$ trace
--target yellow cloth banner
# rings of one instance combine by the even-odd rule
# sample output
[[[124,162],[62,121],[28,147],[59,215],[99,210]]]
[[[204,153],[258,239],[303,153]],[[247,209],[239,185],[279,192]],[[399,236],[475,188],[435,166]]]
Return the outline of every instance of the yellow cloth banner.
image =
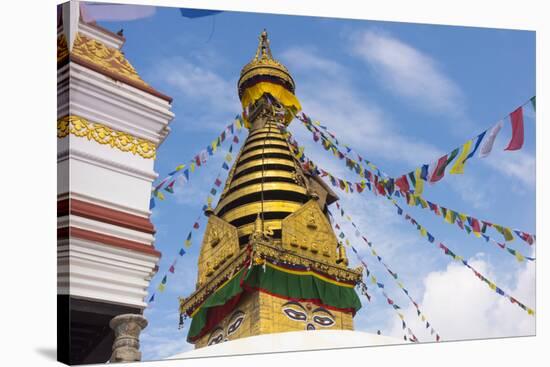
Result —
[[[470,140],[464,144],[461,154],[459,156],[453,166],[449,172],[451,174],[463,174],[464,172],[464,166],[465,162],[464,161],[467,157],[470,151],[473,142],[474,141]]]
[[[260,82],[245,89],[241,99],[242,107],[245,108],[252,104],[262,97],[264,93],[269,93],[293,113],[289,118],[292,119],[297,112],[301,110],[301,105],[295,95],[282,86],[274,83],[266,82]]]
[[[424,180],[421,177],[421,168],[417,168],[415,171],[415,182],[416,180],[415,187],[415,196],[419,196],[422,194],[423,190],[423,184]]]

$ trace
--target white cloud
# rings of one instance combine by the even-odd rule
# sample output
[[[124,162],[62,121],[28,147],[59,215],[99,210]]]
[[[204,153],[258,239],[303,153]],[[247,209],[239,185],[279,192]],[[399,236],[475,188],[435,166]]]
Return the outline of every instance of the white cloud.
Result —
[[[497,151],[490,156],[485,158],[485,162],[491,166],[492,168],[505,175],[515,179],[519,179],[521,182],[529,187],[533,188],[535,184],[535,175],[536,161],[534,155],[520,151],[509,152]]]
[[[410,165],[437,157],[440,152],[437,148],[429,144],[397,133],[393,134],[391,139],[387,139],[387,131],[391,129],[393,125],[390,116],[377,106],[368,100],[362,91],[354,87],[352,82],[353,78],[342,65],[334,61],[323,57],[314,49],[289,49],[282,53],[282,58],[296,76],[297,82],[297,93],[305,113],[310,113],[312,118],[319,118],[334,131],[339,131],[338,137],[351,146],[356,147],[367,147],[371,154],[390,160],[405,162]],[[414,150],[414,155],[410,154]],[[306,135],[301,134],[297,137]]]
[[[154,81],[158,84],[165,84],[175,89],[172,96],[175,100],[185,101],[184,108],[178,111],[177,121],[193,120],[192,124],[187,123],[185,127],[200,130],[213,130],[222,128],[241,108],[236,90],[236,83],[224,78],[214,71],[214,66],[206,63],[205,59],[217,59],[211,54],[207,57],[201,54],[197,54],[192,57],[178,57],[168,58],[157,64],[151,72],[148,80]]]
[[[492,291],[485,283],[476,278],[469,269],[457,263],[450,263],[444,271],[429,273],[424,279],[424,292],[420,302],[420,308],[440,335],[443,340],[452,340],[515,336],[534,335],[535,331],[535,318],[529,315],[516,305]],[[500,284],[498,278],[487,262],[479,258],[468,260],[472,266],[505,289],[507,293],[512,295],[529,307],[535,307],[535,264],[531,262],[517,270],[514,278],[516,282],[509,289]],[[410,306],[404,312],[406,320],[421,341],[434,341],[418,318],[414,307]],[[398,336],[402,335],[400,322],[393,322],[392,335]]]
[[[464,98],[459,88],[449,77],[445,75],[442,69],[434,59],[425,53],[389,35],[370,30],[355,34],[352,38],[352,52],[368,64],[376,74],[381,84],[393,93],[407,98],[421,106],[429,108],[439,112],[450,112],[459,114],[461,110],[461,103]]]

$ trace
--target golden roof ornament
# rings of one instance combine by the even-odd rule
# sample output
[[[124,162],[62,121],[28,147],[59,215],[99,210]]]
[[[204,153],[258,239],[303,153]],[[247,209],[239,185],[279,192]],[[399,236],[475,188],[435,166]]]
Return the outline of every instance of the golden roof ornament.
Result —
[[[288,70],[282,63],[274,59],[271,51],[269,38],[266,30],[264,28],[259,37],[259,44],[255,56],[249,63],[245,65],[241,71],[240,78],[238,82],[238,87],[239,97],[242,98],[244,89],[263,81],[267,81],[281,85],[293,94],[295,90],[295,83]]]

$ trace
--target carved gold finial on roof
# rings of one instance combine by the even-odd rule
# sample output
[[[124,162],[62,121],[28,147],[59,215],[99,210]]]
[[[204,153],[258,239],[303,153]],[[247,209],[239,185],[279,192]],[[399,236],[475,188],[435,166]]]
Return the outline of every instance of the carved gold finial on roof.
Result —
[[[254,60],[265,59],[270,58],[268,59],[273,59],[273,58],[270,47],[270,43],[269,41],[267,32],[265,28],[264,28],[259,37],[259,43],[257,51]]]

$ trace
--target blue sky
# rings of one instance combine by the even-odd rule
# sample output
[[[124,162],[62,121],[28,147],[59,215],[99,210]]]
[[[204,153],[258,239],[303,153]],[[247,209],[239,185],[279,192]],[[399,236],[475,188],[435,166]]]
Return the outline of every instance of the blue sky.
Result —
[[[235,89],[241,67],[251,59],[257,47],[257,36],[264,27],[269,31],[273,54],[288,67],[296,82],[296,93],[306,114],[328,126],[343,141],[391,175],[403,174],[422,164],[429,163],[485,130],[535,94],[535,32],[368,21],[229,12],[198,19],[181,18],[178,9],[158,8],[153,17],[132,21],[99,23],[115,32],[123,27],[126,40],[123,51],[145,81],[174,98],[172,131],[159,149],[155,169],[162,177],[180,163],[186,163],[217,136],[241,109]],[[534,334],[535,319],[493,292],[464,267],[452,262],[400,217],[389,202],[366,191],[359,196],[338,191],[342,205],[373,244],[386,263],[396,272],[443,340]],[[525,107],[525,145],[521,151],[503,152],[511,133],[507,119],[490,157],[470,159],[464,175],[446,175],[442,182],[425,188],[425,199],[483,219],[535,233],[535,125],[533,109]],[[503,251],[459,230],[424,210],[401,205],[428,230],[512,295],[535,308],[534,264],[520,263]],[[164,253],[151,287],[156,287],[171,264],[202,207],[225,154],[216,155],[163,202],[158,202],[151,216],[157,230],[156,247]],[[142,336],[143,360],[164,358],[191,348],[185,341],[188,326],[178,331],[178,296],[187,296],[194,289],[200,236],[196,236],[191,249],[178,262],[175,275],[170,273],[165,293],[157,293],[155,302],[145,313],[150,323]],[[366,302],[354,321],[357,330],[401,337],[400,322],[381,294],[371,286],[372,303]],[[421,341],[433,340],[417,320],[415,310],[382,267],[369,254],[363,243],[354,243],[395,302],[403,308],[406,320]],[[306,147],[305,153],[322,167],[351,181],[358,180],[342,164],[315,144],[303,126],[295,120],[290,128],[297,140]],[[534,257],[534,250],[518,239],[509,246]],[[354,239],[350,226],[346,232]],[[350,262],[356,263],[350,251]]]

